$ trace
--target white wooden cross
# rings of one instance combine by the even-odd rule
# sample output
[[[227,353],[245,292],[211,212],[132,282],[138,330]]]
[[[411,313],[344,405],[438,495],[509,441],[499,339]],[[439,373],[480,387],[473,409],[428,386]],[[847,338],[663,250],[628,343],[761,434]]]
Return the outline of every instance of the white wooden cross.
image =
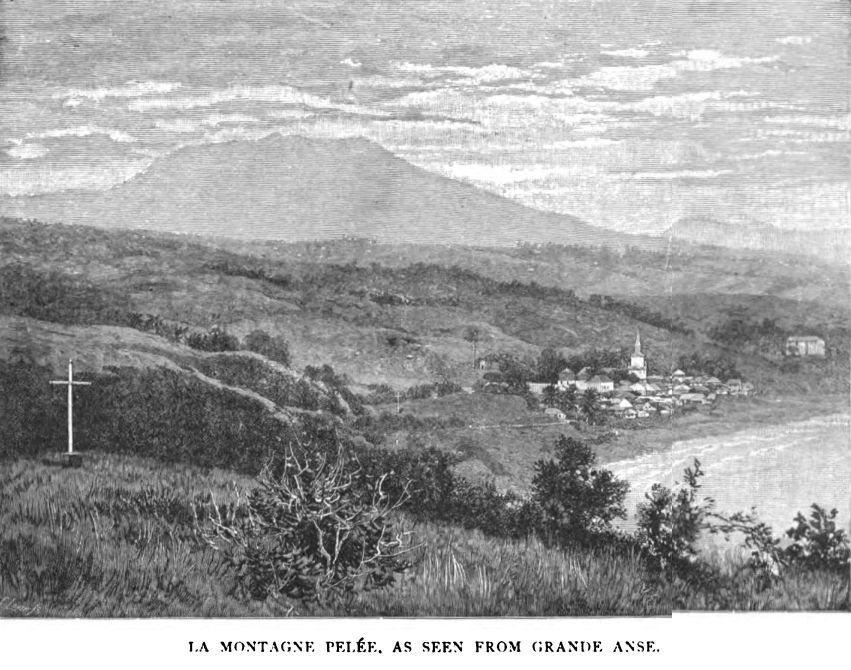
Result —
[[[78,381],[73,379],[73,361],[69,359],[68,368],[68,380],[52,380],[49,384],[62,385],[67,385],[67,410],[68,432],[68,454],[73,454],[73,387],[76,385],[91,385],[91,382]]]

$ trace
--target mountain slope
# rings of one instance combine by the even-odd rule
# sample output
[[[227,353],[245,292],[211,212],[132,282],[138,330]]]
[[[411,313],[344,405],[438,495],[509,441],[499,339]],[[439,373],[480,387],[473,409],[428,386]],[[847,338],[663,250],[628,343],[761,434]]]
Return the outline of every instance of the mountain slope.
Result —
[[[104,192],[68,192],[0,201],[0,211],[8,215],[113,228],[134,228],[257,239],[300,240],[358,235],[393,242],[511,245],[518,241],[594,244],[638,243],[640,239],[596,228],[571,217],[537,211],[500,197],[414,167],[366,139],[322,140],[272,135],[256,142],[246,141],[186,148],[156,161],[146,172]]]
[[[668,237],[696,244],[722,245],[737,248],[810,255],[829,260],[846,262],[851,249],[851,228],[840,229],[796,230],[785,230],[769,224],[744,226],[725,223],[709,217],[689,217],[679,221],[665,233]]]

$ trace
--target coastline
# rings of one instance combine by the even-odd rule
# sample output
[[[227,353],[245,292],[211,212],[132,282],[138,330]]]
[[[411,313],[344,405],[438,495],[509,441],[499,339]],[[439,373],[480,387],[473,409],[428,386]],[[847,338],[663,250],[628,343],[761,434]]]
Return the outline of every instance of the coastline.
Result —
[[[755,506],[759,517],[780,534],[791,525],[795,515],[800,512],[807,516],[814,502],[829,510],[835,507],[839,513],[838,520],[842,527],[848,527],[851,515],[851,413],[847,409],[839,412],[784,420],[773,423],[759,423],[721,435],[705,435],[672,441],[668,449],[608,463],[607,467],[632,485],[626,505],[630,515],[623,527],[632,528],[635,506],[643,500],[645,492],[656,482],[671,486],[682,479],[683,469],[690,466],[698,457],[705,475],[701,480],[701,496],[713,497],[719,512],[747,511]]]
[[[711,413],[703,411],[674,417],[667,421],[648,428],[620,429],[617,438],[597,445],[596,450],[601,466],[659,452],[666,453],[674,443],[702,438],[723,437],[746,430],[786,424],[813,418],[851,413],[851,402],[848,397],[839,394],[805,396],[799,395],[771,395],[723,400]]]

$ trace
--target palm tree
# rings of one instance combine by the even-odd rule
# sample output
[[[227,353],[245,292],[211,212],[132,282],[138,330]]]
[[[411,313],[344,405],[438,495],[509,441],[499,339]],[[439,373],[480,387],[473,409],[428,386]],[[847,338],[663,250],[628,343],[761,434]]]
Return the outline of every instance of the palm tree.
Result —
[[[544,404],[548,407],[554,407],[556,404],[558,392],[554,385],[551,384],[544,388],[543,393],[543,400]]]
[[[570,412],[576,409],[577,404],[576,389],[573,385],[569,385],[561,391],[559,391],[556,400],[557,405],[563,412]]]
[[[479,328],[475,326],[468,326],[466,329],[463,337],[467,341],[471,343],[473,351],[473,367],[476,368],[477,356],[477,345],[481,338],[481,332]]]
[[[599,396],[596,390],[588,387],[584,392],[580,400],[580,412],[585,416],[588,423],[592,425],[596,423],[600,407],[599,406]]]

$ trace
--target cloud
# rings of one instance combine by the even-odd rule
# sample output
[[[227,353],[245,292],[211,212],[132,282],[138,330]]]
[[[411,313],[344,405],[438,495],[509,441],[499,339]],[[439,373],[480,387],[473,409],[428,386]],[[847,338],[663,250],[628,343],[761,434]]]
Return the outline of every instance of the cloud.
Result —
[[[315,109],[332,109],[367,115],[381,115],[382,112],[352,103],[338,103],[288,86],[278,85],[266,86],[235,86],[202,94],[177,97],[164,97],[132,100],[127,106],[131,111],[144,112],[174,109],[183,111],[210,107],[237,101],[261,103],[275,103],[299,105]]]
[[[597,137],[578,140],[567,140],[554,142],[552,146],[555,148],[580,148],[585,149],[606,147],[618,144],[621,142],[605,138],[595,138]]]
[[[798,125],[805,125],[837,129],[842,130],[851,130],[851,113],[846,115],[830,116],[804,115],[788,115],[768,116],[763,119],[766,123],[775,124]]]
[[[246,123],[251,124],[260,122],[260,120],[252,116],[244,114],[235,113],[233,114],[213,114],[206,117],[200,122],[206,126],[213,126],[213,127],[224,124],[241,124]]]
[[[108,98],[129,98],[142,97],[147,95],[168,94],[180,88],[181,83],[146,81],[148,82],[128,82],[121,86],[84,89],[79,87],[56,93],[52,97],[56,99],[65,99],[65,106],[78,106],[82,99],[100,102]]]
[[[314,116],[314,113],[303,110],[292,108],[284,108],[271,110],[266,113],[266,117],[270,119],[281,120],[302,120]]]
[[[649,55],[649,51],[642,49],[631,48],[629,49],[625,49],[609,51],[601,51],[602,54],[615,57],[641,59]]]
[[[523,69],[501,64],[491,64],[480,67],[452,66],[433,66],[429,64],[416,64],[408,62],[395,63],[396,69],[401,72],[415,74],[429,78],[450,76],[461,77],[456,83],[473,84],[478,84],[510,80],[535,78],[543,76],[531,70]]]
[[[73,189],[92,190],[102,190],[127,180],[149,167],[153,158],[141,158],[136,160],[117,159],[82,161],[38,161],[24,167],[19,164],[9,168],[0,168],[0,192],[13,196],[32,195]]]
[[[775,42],[785,45],[801,46],[809,44],[812,42],[812,37],[808,36],[801,36],[791,35],[789,36],[780,37],[775,39]]]
[[[196,120],[190,119],[175,118],[171,119],[157,119],[154,123],[155,127],[166,132],[179,133],[192,133],[196,132],[200,129],[200,125]]]
[[[669,171],[650,171],[640,172],[618,173],[621,179],[634,180],[650,180],[654,181],[665,180],[696,179],[712,179],[733,173],[733,170],[671,170]]]
[[[844,143],[851,142],[851,132],[845,131],[825,131],[805,130],[786,128],[781,129],[760,129],[757,133],[757,139],[783,137],[794,143]]]
[[[34,143],[28,144],[20,143],[6,150],[6,152],[10,157],[21,159],[35,159],[45,156],[49,151],[47,148],[40,144]]]
[[[652,96],[630,101],[621,101],[609,98],[595,98],[579,96],[555,97],[534,94],[502,93],[478,97],[451,89],[441,89],[433,91],[414,92],[394,101],[394,105],[412,107],[438,114],[477,121],[487,128],[528,127],[530,117],[534,117],[540,127],[561,127],[586,120],[592,124],[607,120],[600,115],[625,114],[697,120],[710,108],[720,108],[737,99],[754,95],[746,91],[698,91],[669,96]],[[631,118],[629,123],[641,119]]]
[[[69,128],[56,129],[38,132],[32,132],[27,134],[27,139],[55,139],[67,137],[76,137],[80,138],[95,135],[101,135],[108,136],[112,141],[120,143],[132,143],[138,141],[135,137],[124,131],[96,126],[77,126]]]
[[[776,56],[762,57],[758,58],[727,56],[715,50],[693,50],[677,52],[671,55],[681,59],[666,63],[638,66],[624,66],[604,67],[572,82],[575,86],[601,88],[613,90],[634,92],[651,91],[660,80],[675,78],[684,73],[693,72],[708,72],[725,69],[736,69],[748,65],[772,63],[780,59]]]
[[[801,151],[791,151],[775,150],[773,149],[751,154],[731,154],[728,159],[736,161],[744,161],[759,160],[763,158],[777,157],[784,156],[788,157],[792,156],[811,155],[807,152]]]

